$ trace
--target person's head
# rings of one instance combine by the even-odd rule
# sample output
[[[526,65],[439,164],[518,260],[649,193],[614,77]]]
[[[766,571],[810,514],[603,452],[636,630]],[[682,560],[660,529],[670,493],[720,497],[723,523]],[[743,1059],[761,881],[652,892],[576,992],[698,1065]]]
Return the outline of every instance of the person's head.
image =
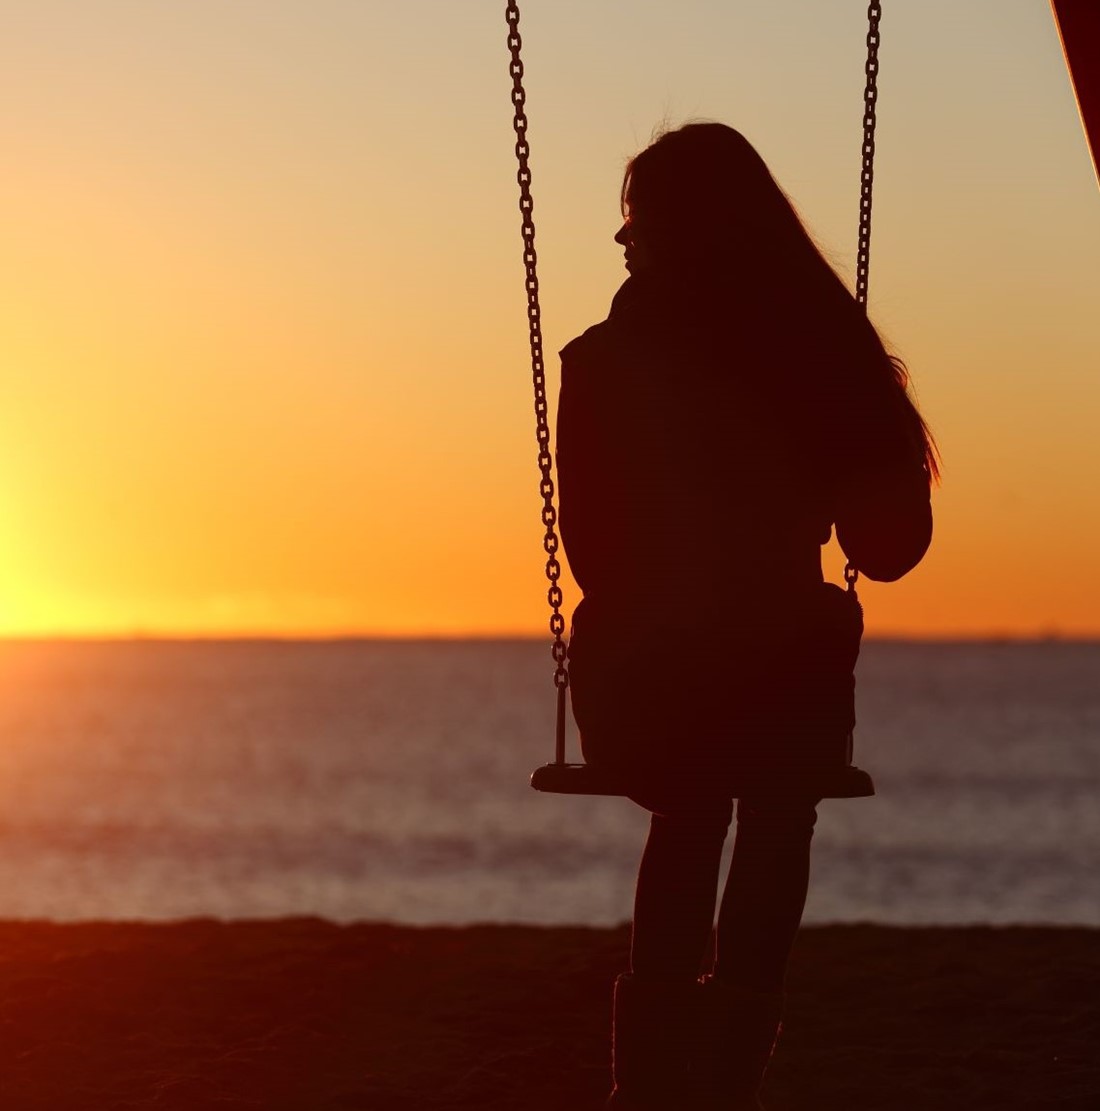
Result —
[[[701,285],[749,299],[762,311],[758,318],[782,321],[788,332],[833,337],[852,354],[845,362],[894,383],[900,390],[913,436],[919,440],[930,478],[938,474],[935,443],[906,390],[907,374],[901,361],[889,355],[861,307],[810,236],[791,203],[756,150],[737,130],[720,123],[699,121],[663,133],[627,163],[621,190],[621,208],[625,220],[614,239],[626,248],[626,265],[633,277],[643,272],[673,277],[677,288],[699,291]]]
[[[817,253],[791,204],[752,145],[738,131],[721,123],[699,122],[665,132],[627,163],[620,196],[624,223],[614,238],[627,249],[627,269],[636,272],[653,268],[665,271],[734,274],[756,270],[769,259],[785,259],[789,265],[806,264],[806,249]]]

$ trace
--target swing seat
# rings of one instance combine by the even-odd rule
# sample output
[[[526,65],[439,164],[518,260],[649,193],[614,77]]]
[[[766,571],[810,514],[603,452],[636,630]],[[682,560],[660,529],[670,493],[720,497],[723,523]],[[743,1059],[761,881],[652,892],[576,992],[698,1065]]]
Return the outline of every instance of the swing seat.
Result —
[[[627,788],[614,774],[582,763],[553,762],[537,768],[530,778],[532,788],[541,792],[556,794],[620,796],[627,794]],[[849,764],[815,776],[812,786],[820,798],[848,798],[869,797],[875,794],[873,780],[866,771]]]
[[[537,791],[556,794],[623,796],[626,792],[625,786],[614,775],[583,763],[552,762],[541,766],[534,771],[530,779],[531,787]]]

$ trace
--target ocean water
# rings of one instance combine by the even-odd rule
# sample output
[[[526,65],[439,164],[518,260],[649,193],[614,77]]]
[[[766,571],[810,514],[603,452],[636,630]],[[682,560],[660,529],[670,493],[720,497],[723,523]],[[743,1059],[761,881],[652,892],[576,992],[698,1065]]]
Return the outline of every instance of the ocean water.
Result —
[[[547,645],[529,641],[350,642],[0,643],[0,917],[150,919],[318,914],[335,920],[382,919],[410,923],[517,922],[611,924],[629,919],[634,874],[649,816],[627,800],[541,796],[528,788],[529,771],[552,756],[553,702]],[[873,800],[827,801],[820,808],[807,920],[900,923],[1100,923],[1100,643],[942,643],[870,642],[858,671],[857,763],[873,772],[879,793]]]

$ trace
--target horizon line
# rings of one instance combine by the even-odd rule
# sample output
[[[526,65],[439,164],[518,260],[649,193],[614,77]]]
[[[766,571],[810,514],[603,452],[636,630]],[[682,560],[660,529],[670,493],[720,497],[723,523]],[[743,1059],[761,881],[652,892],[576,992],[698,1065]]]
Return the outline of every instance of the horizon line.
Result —
[[[551,644],[554,639],[548,634],[511,631],[476,631],[464,632],[442,631],[359,631],[322,633],[287,631],[229,631],[185,632],[132,630],[119,632],[0,633],[0,644],[51,643],[302,643],[499,642],[503,641]],[[1010,632],[994,631],[927,633],[891,631],[863,635],[863,643],[951,644],[1006,643],[1034,644],[1039,643],[1087,644],[1100,642],[1100,630],[1080,633],[1056,631]]]

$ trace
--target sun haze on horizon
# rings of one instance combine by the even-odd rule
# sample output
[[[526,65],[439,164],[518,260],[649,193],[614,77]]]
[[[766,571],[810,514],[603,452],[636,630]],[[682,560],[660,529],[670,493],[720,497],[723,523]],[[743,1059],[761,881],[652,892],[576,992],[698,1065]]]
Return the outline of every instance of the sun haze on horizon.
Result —
[[[415,20],[397,5],[196,0],[186,8],[41,0],[14,20],[0,52],[8,108],[0,127],[9,169],[0,183],[0,308],[5,394],[0,435],[0,636],[540,635],[547,623],[503,5],[421,4]],[[872,636],[1100,636],[1100,516],[1095,509],[1100,403],[1100,200],[1049,9],[1026,0],[966,7],[933,0],[884,5],[871,281],[871,315],[909,367],[946,461],[932,551],[900,584],[862,586]],[[522,23],[546,347],[551,353],[603,315],[623,275],[615,234],[622,165],[661,123],[708,117],[734,124],[755,143],[841,272],[850,280],[857,211],[865,4],[679,4],[525,5]],[[841,561],[833,545],[825,567],[837,579]]]

